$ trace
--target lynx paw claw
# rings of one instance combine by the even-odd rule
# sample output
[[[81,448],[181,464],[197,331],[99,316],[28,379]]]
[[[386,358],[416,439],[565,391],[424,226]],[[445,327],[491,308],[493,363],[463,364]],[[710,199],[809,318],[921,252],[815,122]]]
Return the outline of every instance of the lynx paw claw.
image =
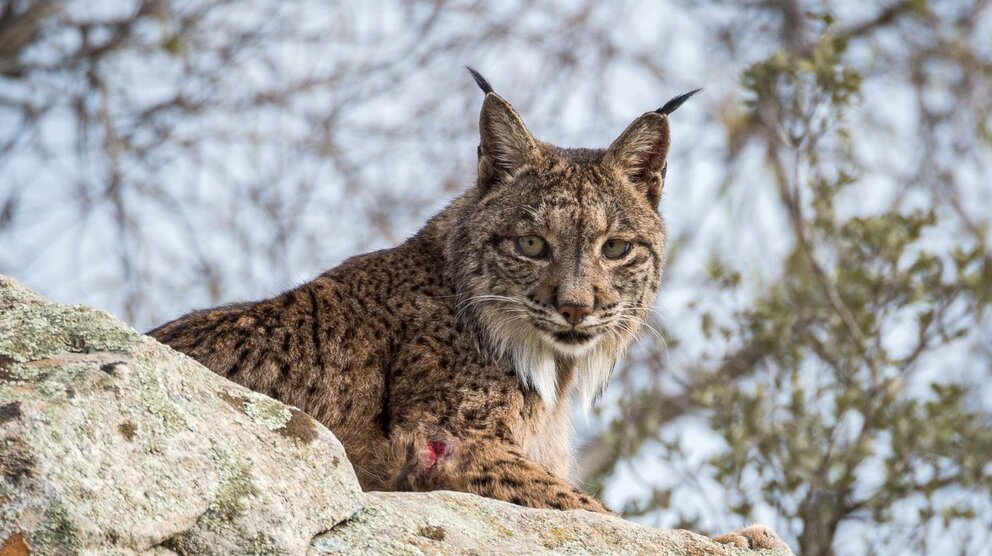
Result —
[[[777,535],[771,528],[763,525],[753,525],[742,529],[714,537],[713,540],[719,543],[746,549],[764,549],[785,548],[788,546]]]

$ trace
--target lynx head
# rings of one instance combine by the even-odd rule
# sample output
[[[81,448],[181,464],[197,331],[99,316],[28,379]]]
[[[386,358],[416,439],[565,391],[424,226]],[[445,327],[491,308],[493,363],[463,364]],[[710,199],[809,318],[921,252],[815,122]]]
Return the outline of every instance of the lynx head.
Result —
[[[486,96],[481,110],[478,182],[461,200],[446,249],[449,272],[459,292],[459,311],[478,327],[487,349],[510,359],[523,383],[537,392],[549,407],[562,395],[558,366],[575,368],[572,384],[585,407],[602,391],[617,359],[635,337],[655,301],[664,264],[665,229],[658,211],[670,141],[668,115],[694,92],[678,97],[659,110],[639,116],[607,149],[564,149],[534,139],[513,107],[493,91],[485,79],[470,69]]]

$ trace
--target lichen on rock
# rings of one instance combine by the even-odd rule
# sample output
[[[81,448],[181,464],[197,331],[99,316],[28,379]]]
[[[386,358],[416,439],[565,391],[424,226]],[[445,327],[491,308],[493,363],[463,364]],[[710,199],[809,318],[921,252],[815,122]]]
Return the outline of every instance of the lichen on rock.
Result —
[[[62,306],[50,304],[32,304],[26,306],[9,308],[0,313],[0,353],[16,361],[23,362],[48,358],[63,351],[74,352],[106,351],[111,352],[131,352],[140,340],[140,334],[98,310],[82,306]]]
[[[292,413],[289,407],[273,399],[261,394],[251,393],[244,402],[244,412],[257,424],[273,431],[282,428],[289,422],[292,417]]]
[[[317,428],[311,441],[304,444],[279,432],[292,422],[294,409],[224,380],[188,358],[140,334],[105,313],[84,307],[51,304],[3,277],[0,286],[0,448],[0,544],[17,534],[33,554],[163,550],[185,553],[304,553],[313,537],[352,515],[362,505],[358,482],[351,470],[326,474],[333,460],[346,457],[340,444],[327,429]],[[231,412],[222,394],[246,400],[242,413]]]

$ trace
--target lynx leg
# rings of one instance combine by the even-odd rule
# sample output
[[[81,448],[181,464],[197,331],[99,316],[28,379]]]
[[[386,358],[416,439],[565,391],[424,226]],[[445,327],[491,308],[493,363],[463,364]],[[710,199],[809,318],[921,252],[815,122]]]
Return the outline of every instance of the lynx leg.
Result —
[[[731,532],[713,537],[713,540],[719,543],[731,545],[739,548],[752,549],[762,549],[787,548],[787,546],[770,527],[762,525],[753,525]]]
[[[429,435],[412,435],[404,440],[406,447],[406,456],[395,479],[395,487],[399,490],[429,491],[434,490],[455,490],[501,500],[528,507],[565,510],[580,509],[603,513],[610,513],[598,500],[579,491],[564,480],[524,457],[517,447],[494,438],[482,437],[460,439],[441,434]]]

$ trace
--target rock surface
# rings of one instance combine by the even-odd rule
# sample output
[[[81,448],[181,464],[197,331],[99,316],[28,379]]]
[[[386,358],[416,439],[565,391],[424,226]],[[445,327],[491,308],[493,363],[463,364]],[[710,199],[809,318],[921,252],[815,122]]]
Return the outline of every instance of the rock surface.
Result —
[[[759,552],[735,549],[714,543],[711,539],[685,530],[666,530],[644,527],[622,519],[583,511],[535,510],[463,493],[440,491],[428,493],[375,492],[366,494],[366,505],[356,516],[314,539],[310,555],[345,554],[515,554],[638,554],[690,556],[711,555],[754,554]],[[768,550],[759,553],[768,556],[790,552]]]
[[[514,553],[747,554],[686,531],[651,529],[615,518],[578,511],[533,510],[461,493],[362,493],[343,449],[332,433],[302,412],[222,379],[190,359],[138,333],[101,311],[81,306],[55,305],[0,275],[0,555],[101,553],[202,554],[419,554]],[[764,554],[790,554],[784,549]]]
[[[66,553],[109,547],[140,551],[158,547],[179,552],[230,554],[253,552],[303,553],[315,535],[351,515],[360,507],[360,488],[339,442],[307,415],[227,381],[100,311],[85,307],[53,305],[6,279],[0,283],[0,474],[4,479],[0,486],[0,540],[19,532],[33,552]]]

